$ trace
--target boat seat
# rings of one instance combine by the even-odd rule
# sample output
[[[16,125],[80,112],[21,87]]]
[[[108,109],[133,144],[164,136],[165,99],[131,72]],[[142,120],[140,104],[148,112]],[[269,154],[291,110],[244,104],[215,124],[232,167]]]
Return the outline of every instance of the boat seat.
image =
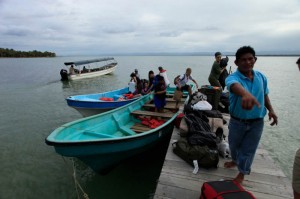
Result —
[[[152,129],[148,127],[139,123],[137,123],[130,127],[131,129],[132,130],[136,132],[136,133],[140,133],[145,132],[150,130]]]
[[[121,126],[120,129],[122,132],[130,136],[131,135],[136,135],[136,133],[131,129],[125,126]]]
[[[168,97],[173,97],[174,95],[174,91],[173,93],[169,92],[165,95]],[[183,98],[187,98],[188,96],[188,95],[184,93],[182,97]]]
[[[147,111],[138,110],[131,112],[131,114],[136,115],[152,116],[160,117],[165,118],[172,118],[174,115],[174,113],[162,113]]]
[[[106,134],[98,133],[94,131],[91,131],[85,130],[84,129],[83,134],[94,136],[101,138],[116,138],[117,136],[110,135]]]
[[[166,98],[166,102],[177,102],[172,98]],[[181,98],[181,102],[185,102],[187,100],[185,98]]]
[[[175,105],[174,103],[172,104],[165,104],[167,105],[163,107],[166,109],[177,110],[178,109]],[[143,107],[147,107],[154,108],[155,106],[155,104],[144,104]]]

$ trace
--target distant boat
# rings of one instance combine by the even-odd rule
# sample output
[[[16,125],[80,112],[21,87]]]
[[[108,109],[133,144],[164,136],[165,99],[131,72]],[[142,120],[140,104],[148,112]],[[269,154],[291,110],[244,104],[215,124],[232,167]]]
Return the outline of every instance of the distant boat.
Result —
[[[171,134],[173,130],[173,122],[178,114],[178,109],[175,109],[175,101],[171,98],[167,98],[167,104],[164,109],[168,112],[162,113],[154,112],[153,95],[151,94],[142,97],[131,103],[119,108],[100,114],[88,117],[65,124],[53,131],[45,140],[48,145],[54,146],[56,152],[63,156],[78,158],[95,171],[99,173],[105,173],[123,160],[141,153],[145,151],[158,142],[164,137]],[[164,123],[157,127],[151,128],[142,124],[141,117],[160,117]]]
[[[75,80],[95,77],[111,73],[115,70],[117,63],[112,57],[107,57],[109,58],[95,59],[87,60],[71,62],[65,62],[64,64],[69,67],[73,67],[73,71],[70,75],[66,69],[61,69],[60,73],[61,77],[61,80]],[[105,65],[100,65],[100,62],[106,62]]]
[[[128,93],[130,88],[126,87],[121,89],[100,93],[88,94],[82,95],[68,96],[70,97],[66,98],[67,104],[71,107],[75,109],[85,117],[101,113],[116,108],[123,106],[130,103],[139,98],[134,98],[126,99],[124,95]],[[113,101],[108,101],[110,99]]]

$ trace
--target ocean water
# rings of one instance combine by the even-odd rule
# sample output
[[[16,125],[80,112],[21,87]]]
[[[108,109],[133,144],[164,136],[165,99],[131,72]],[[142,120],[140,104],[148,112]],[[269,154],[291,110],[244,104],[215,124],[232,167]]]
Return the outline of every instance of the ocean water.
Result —
[[[61,82],[59,73],[65,62],[89,59],[98,57],[76,57],[36,58],[0,58],[0,152],[1,156],[0,173],[0,198],[78,198],[72,176],[73,168],[71,159],[64,159],[54,152],[54,148],[45,144],[45,138],[56,128],[65,123],[81,118],[80,114],[75,110],[67,106],[65,98],[71,95],[102,92],[123,87],[128,83],[130,74],[137,67],[142,78],[147,78],[148,71],[152,70],[157,73],[157,67],[162,65],[166,69],[171,83],[175,76],[184,73],[187,67],[192,68],[192,75],[200,85],[208,84],[208,77],[214,57],[206,56],[120,56],[115,58],[118,63],[116,71],[112,74],[90,79],[68,82]],[[300,138],[299,134],[300,124],[298,119],[300,108],[300,73],[295,63],[298,57],[259,57],[255,67],[268,77],[271,102],[279,118],[279,126],[271,127],[266,116],[265,121],[265,127],[262,139],[263,145],[288,177],[291,178],[293,160],[295,152],[300,146]],[[166,151],[167,141],[164,143],[137,157],[132,158],[120,165],[107,175],[103,176],[96,174],[79,161],[74,161],[78,181],[90,198],[151,198],[156,186]],[[235,71],[234,57],[229,57],[229,66]]]

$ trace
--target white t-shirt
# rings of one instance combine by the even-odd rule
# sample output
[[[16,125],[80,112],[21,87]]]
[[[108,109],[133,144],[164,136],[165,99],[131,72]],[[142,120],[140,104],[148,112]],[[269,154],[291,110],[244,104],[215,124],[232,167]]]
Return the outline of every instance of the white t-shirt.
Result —
[[[132,81],[128,83],[129,89],[129,90],[132,94],[136,89],[135,88],[135,84],[136,86],[135,82]]]
[[[160,76],[164,77],[164,80],[167,87],[170,83],[170,82],[167,76],[166,70],[164,70],[164,71],[159,73],[160,75]]]
[[[185,74],[184,74],[179,77],[180,81],[179,79],[179,83],[181,86],[185,86],[186,84],[189,80],[193,80],[192,76],[188,76]]]

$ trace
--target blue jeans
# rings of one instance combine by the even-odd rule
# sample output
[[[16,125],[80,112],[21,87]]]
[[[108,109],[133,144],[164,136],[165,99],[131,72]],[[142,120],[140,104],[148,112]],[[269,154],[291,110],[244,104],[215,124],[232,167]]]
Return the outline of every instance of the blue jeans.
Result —
[[[242,122],[235,119],[231,117],[229,124],[228,129],[229,127],[229,133],[228,137],[229,145],[231,152],[232,160],[236,163],[238,168],[240,172],[246,175],[249,175],[251,171],[251,166],[262,134],[264,123],[263,119],[258,120],[250,122]]]

